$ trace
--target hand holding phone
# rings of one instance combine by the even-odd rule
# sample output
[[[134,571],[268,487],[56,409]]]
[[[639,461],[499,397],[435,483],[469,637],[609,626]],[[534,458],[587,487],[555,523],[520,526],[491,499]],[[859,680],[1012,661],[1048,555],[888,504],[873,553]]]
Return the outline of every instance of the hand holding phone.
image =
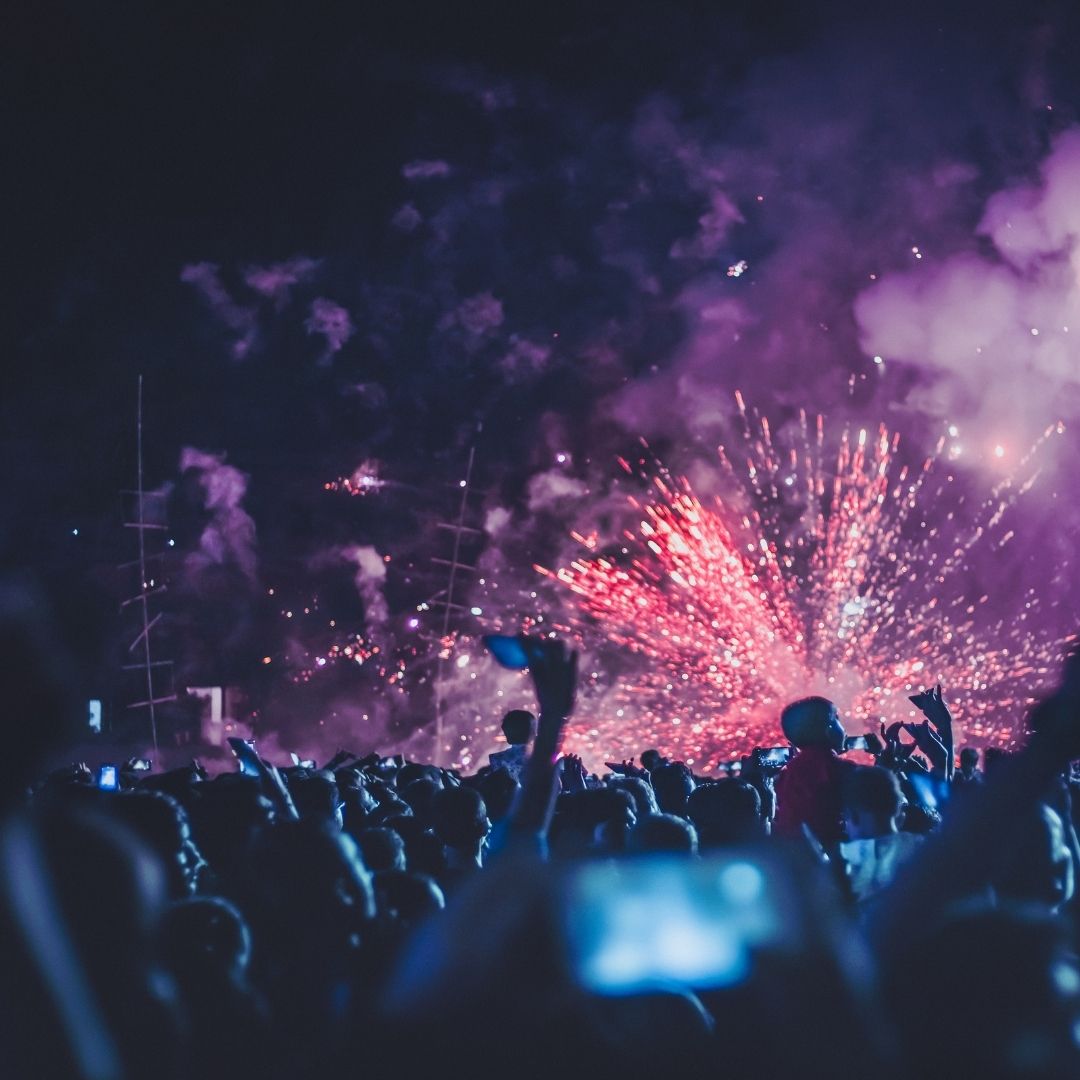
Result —
[[[757,762],[761,767],[778,769],[786,765],[792,756],[792,747],[787,746],[760,749],[756,751]]]
[[[264,774],[264,766],[255,749],[254,741],[230,736],[227,741],[238,762],[239,771],[244,775],[260,777]]]

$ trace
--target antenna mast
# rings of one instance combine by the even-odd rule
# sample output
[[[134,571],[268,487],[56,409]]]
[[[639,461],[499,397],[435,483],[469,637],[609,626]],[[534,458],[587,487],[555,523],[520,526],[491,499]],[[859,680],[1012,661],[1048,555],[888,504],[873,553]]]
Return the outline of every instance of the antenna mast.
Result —
[[[443,615],[438,664],[436,678],[436,707],[434,763],[441,764],[445,751],[443,744],[446,711],[445,674],[446,663],[449,658],[448,642],[452,612],[468,612],[468,608],[455,602],[454,597],[459,572],[476,573],[476,567],[461,560],[462,537],[466,534],[482,536],[482,530],[465,525],[476,451],[475,440],[470,448],[464,480],[460,482],[461,498],[456,523],[440,522],[437,527],[450,531],[453,535],[451,559],[432,558],[433,564],[449,567],[447,586],[427,602],[429,606],[443,606]],[[482,432],[482,424],[477,424],[477,437]]]
[[[121,603],[123,609],[137,604],[141,620],[141,630],[129,646],[128,653],[134,653],[142,645],[142,660],[138,663],[124,665],[125,671],[142,671],[144,675],[145,699],[128,704],[128,710],[145,707],[149,710],[150,731],[155,754],[159,752],[156,705],[176,700],[175,692],[155,696],[154,669],[168,669],[171,676],[172,662],[165,660],[154,661],[152,657],[151,632],[161,619],[161,612],[150,617],[150,597],[167,591],[164,583],[158,586],[148,575],[148,562],[161,558],[163,553],[147,555],[146,535],[148,531],[165,531],[166,525],[159,521],[148,521],[146,512],[148,500],[165,500],[164,492],[145,492],[143,450],[143,377],[140,373],[138,380],[137,415],[137,484],[135,490],[123,493],[136,496],[136,521],[125,521],[124,527],[136,529],[138,538],[138,558],[136,562],[126,564],[121,568],[138,567],[139,593]]]

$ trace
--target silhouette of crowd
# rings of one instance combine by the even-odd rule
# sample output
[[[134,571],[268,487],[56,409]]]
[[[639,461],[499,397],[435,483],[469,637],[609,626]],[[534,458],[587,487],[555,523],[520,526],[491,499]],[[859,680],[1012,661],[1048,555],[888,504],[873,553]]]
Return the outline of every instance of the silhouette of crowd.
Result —
[[[341,752],[321,765],[277,767],[248,743],[235,743],[237,769],[210,776],[198,763],[163,773],[134,762],[96,772],[79,763],[36,777],[37,736],[65,708],[52,674],[26,629],[4,632],[12,684],[12,729],[26,727],[20,762],[8,770],[0,835],[0,934],[3,952],[2,1074],[9,1077],[142,1078],[436,1076],[1074,1077],[1080,1074],[1080,970],[1074,950],[1076,842],[1073,762],[1080,758],[1080,659],[1067,657],[1060,687],[1031,712],[1027,739],[1011,753],[953,747],[953,719],[939,686],[911,698],[925,719],[868,732],[848,731],[832,702],[814,696],[790,704],[779,718],[788,746],[753,750],[724,771],[702,776],[654,748],[590,774],[580,758],[560,753],[563,728],[574,707],[577,657],[558,641],[523,638],[539,709],[505,716],[506,746],[473,776],[399,757]]]

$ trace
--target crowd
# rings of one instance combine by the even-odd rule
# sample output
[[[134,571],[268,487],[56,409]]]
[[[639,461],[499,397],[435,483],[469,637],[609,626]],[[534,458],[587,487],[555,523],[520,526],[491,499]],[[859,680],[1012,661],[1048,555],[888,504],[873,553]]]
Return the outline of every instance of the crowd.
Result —
[[[99,1078],[434,1076],[1074,1077],[1080,1074],[1080,971],[1074,951],[1076,838],[1071,763],[1080,757],[1080,659],[1068,659],[1060,688],[1033,711],[1026,745],[1009,755],[953,746],[952,717],[939,686],[911,698],[925,719],[870,732],[847,731],[833,703],[813,696],[788,705],[779,719],[789,748],[757,748],[721,775],[701,776],[653,748],[591,775],[578,757],[560,754],[562,731],[574,705],[577,657],[557,641],[525,639],[539,710],[505,716],[506,746],[473,776],[392,756],[340,752],[324,764],[277,767],[237,741],[237,770],[209,777],[198,764],[161,773],[132,761],[111,773],[74,765],[35,779],[10,769],[0,833],[1,1060],[3,1076]],[[17,702],[25,721],[51,709],[43,676]]]

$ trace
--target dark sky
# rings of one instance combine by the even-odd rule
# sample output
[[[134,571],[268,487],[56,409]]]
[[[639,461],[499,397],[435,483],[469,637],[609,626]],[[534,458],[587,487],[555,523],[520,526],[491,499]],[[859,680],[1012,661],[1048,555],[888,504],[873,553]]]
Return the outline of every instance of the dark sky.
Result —
[[[907,273],[917,244],[938,256],[986,250],[975,230],[990,195],[1033,171],[1075,116],[1077,23],[1070,4],[906,5],[884,17],[872,4],[413,4],[208,6],[33,4],[9,16],[4,71],[10,175],[6,255],[11,275],[2,441],[8,511],[0,538],[8,562],[37,569],[57,593],[89,595],[84,610],[102,604],[115,584],[106,572],[126,545],[117,490],[132,481],[136,375],[146,375],[148,482],[177,484],[184,446],[215,455],[251,478],[240,502],[255,524],[253,589],[307,572],[323,551],[352,541],[419,560],[433,521],[444,514],[478,420],[484,503],[513,513],[517,540],[540,522],[556,450],[571,455],[564,482],[593,492],[616,452],[641,431],[686,461],[715,440],[712,423],[738,384],[784,420],[796,405],[887,419],[928,443],[944,417],[919,392],[938,377],[912,358],[891,368],[888,384],[873,381],[854,299],[878,274]],[[374,459],[394,486],[378,506],[327,504],[321,484]],[[194,549],[209,514],[192,478],[174,494],[181,548]],[[992,424],[975,381],[947,399],[975,430]],[[315,324],[322,300],[348,321],[343,341]],[[296,279],[276,293],[251,282],[284,269]],[[405,580],[390,580],[391,607],[416,599]],[[1034,404],[1024,422],[1033,430],[1055,417]]]

